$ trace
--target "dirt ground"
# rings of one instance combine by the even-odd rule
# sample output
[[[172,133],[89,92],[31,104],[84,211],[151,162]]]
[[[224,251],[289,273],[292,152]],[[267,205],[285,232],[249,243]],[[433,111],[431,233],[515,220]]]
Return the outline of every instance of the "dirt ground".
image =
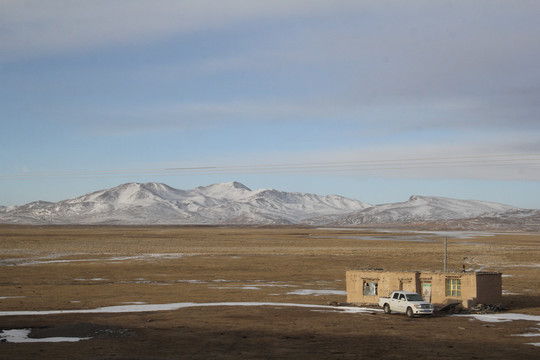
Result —
[[[443,238],[448,237],[448,268],[458,270],[463,267],[503,272],[503,300],[508,312],[540,316],[540,233],[477,233],[465,239],[460,232],[440,234],[366,228],[334,229],[291,227],[158,227],[8,226],[0,226],[0,312],[94,309],[106,306],[182,303],[253,302],[325,305],[345,302],[345,270],[353,268],[382,268],[390,270],[440,270],[443,265]],[[77,342],[37,343],[0,342],[0,359],[210,359],[297,359],[301,358],[334,359],[382,358],[387,359],[491,359],[538,358],[540,347],[529,344],[540,342],[540,324],[536,321],[483,322],[468,316],[450,316],[439,314],[429,318],[408,318],[402,315],[386,315],[376,309],[363,313],[350,313],[331,309],[253,304],[249,306],[192,306],[170,311],[12,315],[0,315],[0,330],[31,329],[30,337],[91,337]]]

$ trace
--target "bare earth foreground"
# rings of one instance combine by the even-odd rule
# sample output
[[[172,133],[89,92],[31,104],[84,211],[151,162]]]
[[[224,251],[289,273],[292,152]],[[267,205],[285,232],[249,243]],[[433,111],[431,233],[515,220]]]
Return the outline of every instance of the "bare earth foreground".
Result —
[[[0,225],[0,339],[0,358],[5,359],[212,359],[281,359],[285,358],[348,359],[375,358],[402,359],[519,359],[540,358],[540,233],[475,233],[471,234],[412,232],[403,230],[337,229],[286,227],[243,228],[219,227],[33,227]],[[382,268],[390,270],[440,270],[443,263],[443,240],[448,236],[449,269],[490,270],[503,272],[504,304],[510,309],[502,315],[512,318],[517,314],[529,315],[521,320],[502,320],[439,314],[429,318],[408,318],[402,315],[385,315],[378,309],[353,309],[327,304],[346,302],[345,271],[351,268]],[[16,329],[28,329],[28,336],[10,337]],[[45,342],[60,337],[79,341]]]

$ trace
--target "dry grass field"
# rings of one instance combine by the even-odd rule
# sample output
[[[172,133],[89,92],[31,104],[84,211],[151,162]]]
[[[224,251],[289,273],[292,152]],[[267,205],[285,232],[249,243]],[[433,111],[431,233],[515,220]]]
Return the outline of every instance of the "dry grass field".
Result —
[[[385,315],[376,309],[365,312],[350,312],[328,307],[315,308],[284,305],[283,303],[322,305],[345,302],[345,270],[352,268],[382,268],[390,270],[440,270],[443,265],[443,238],[448,237],[448,268],[458,270],[463,267],[503,272],[504,304],[514,313],[540,316],[540,233],[477,233],[465,238],[460,232],[443,234],[392,229],[334,229],[291,227],[158,227],[0,226],[0,330],[31,329],[33,337],[92,337],[78,342],[0,342],[0,359],[239,359],[298,359],[302,358],[333,359],[385,358],[390,359],[483,359],[538,358],[540,347],[529,344],[540,342],[539,321],[521,320],[494,322],[481,321],[469,316],[437,316],[411,319],[401,315]],[[78,312],[110,306],[134,306],[173,303],[198,303],[172,310],[119,312]],[[32,311],[36,313],[18,314],[14,311]],[[55,310],[72,310],[64,314]],[[53,314],[39,313],[49,309]]]

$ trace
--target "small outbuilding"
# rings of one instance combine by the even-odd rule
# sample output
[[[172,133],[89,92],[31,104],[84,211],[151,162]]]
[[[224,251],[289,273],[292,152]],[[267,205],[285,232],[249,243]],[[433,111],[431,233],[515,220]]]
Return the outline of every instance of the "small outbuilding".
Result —
[[[463,308],[469,309],[478,304],[498,304],[502,302],[502,277],[500,272],[434,272],[367,270],[348,270],[346,274],[347,302],[364,305],[377,305],[379,297],[386,297],[393,291],[400,290],[416,292],[422,295],[426,301],[430,302],[437,306],[443,306],[454,303],[460,303]]]

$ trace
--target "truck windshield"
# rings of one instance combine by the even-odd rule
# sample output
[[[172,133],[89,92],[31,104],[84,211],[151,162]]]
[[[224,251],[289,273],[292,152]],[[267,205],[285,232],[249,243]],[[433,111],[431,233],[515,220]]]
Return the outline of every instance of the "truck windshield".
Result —
[[[425,300],[420,296],[422,295],[416,294],[407,294],[406,296],[408,301],[421,301]]]

